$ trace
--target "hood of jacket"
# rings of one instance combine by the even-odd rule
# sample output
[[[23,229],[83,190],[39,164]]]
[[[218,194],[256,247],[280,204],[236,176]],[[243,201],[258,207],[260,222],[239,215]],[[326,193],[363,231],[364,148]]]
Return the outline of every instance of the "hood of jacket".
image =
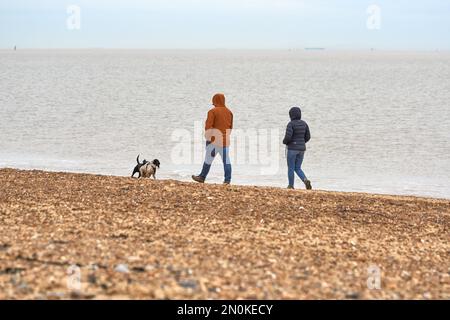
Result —
[[[293,120],[300,120],[301,118],[301,109],[298,107],[292,107],[289,112],[290,119]]]
[[[212,99],[212,104],[216,107],[225,107],[225,98],[224,94],[218,93],[219,94],[215,94]]]

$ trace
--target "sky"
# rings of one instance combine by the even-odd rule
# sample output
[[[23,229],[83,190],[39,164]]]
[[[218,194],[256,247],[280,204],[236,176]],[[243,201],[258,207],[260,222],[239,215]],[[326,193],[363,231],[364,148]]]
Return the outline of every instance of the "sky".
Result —
[[[0,0],[0,48],[12,48],[15,44],[19,48],[121,48],[196,49],[295,49],[309,47],[323,47],[329,49],[365,49],[372,48],[390,50],[450,50],[450,0],[231,0],[19,0]]]

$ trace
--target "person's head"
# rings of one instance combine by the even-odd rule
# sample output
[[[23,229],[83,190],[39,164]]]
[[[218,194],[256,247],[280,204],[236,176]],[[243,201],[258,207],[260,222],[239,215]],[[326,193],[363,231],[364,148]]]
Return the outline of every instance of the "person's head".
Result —
[[[212,104],[217,107],[221,107],[225,106],[225,98],[224,94],[220,93],[218,93],[214,95],[212,99]]]
[[[300,120],[301,118],[301,109],[298,107],[292,107],[289,112],[290,119],[293,120]]]

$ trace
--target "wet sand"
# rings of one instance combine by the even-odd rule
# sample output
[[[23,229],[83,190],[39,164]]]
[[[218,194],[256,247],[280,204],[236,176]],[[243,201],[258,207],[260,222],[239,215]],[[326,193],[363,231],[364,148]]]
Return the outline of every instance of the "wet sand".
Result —
[[[95,175],[0,169],[0,299],[166,299],[239,299],[450,299],[450,201],[426,198],[270,188],[187,183],[167,180],[157,181]],[[376,269],[381,270],[380,289],[376,289]],[[81,282],[74,281],[79,270]]]

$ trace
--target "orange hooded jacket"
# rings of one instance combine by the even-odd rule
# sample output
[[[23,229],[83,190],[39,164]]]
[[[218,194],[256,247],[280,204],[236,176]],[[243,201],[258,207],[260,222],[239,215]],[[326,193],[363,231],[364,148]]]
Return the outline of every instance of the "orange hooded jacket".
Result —
[[[215,94],[213,97],[212,102],[215,107],[213,109],[209,110],[205,124],[205,137],[207,141],[211,141],[214,145],[227,147],[230,143],[230,135],[233,128],[233,115],[231,111],[226,107],[225,102],[225,96],[222,94]]]

